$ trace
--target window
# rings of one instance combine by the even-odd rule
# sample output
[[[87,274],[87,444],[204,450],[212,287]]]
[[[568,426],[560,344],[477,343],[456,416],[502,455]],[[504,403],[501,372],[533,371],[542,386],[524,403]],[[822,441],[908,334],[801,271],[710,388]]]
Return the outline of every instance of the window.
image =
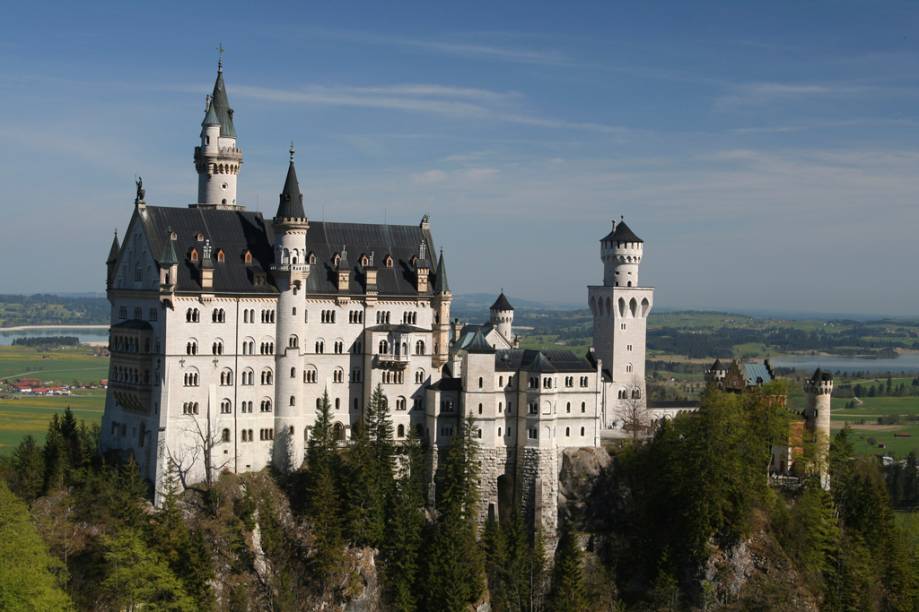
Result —
[[[589,383],[589,377],[585,376],[581,376],[583,377],[580,377],[580,387],[584,388],[588,387]]]
[[[528,440],[529,439],[534,440],[538,438],[538,429],[536,428],[528,428],[527,433]]]
[[[234,378],[232,370],[228,369],[223,369],[220,374],[220,386],[232,386],[234,382]]]
[[[260,412],[264,413],[268,413],[272,412],[272,403],[270,399],[266,398],[260,402]]]
[[[315,352],[316,354],[320,354],[324,353],[324,341],[322,340],[317,340],[315,343]]]
[[[380,340],[378,346],[378,353],[380,354],[384,354],[388,353],[388,342],[385,340]]]
[[[221,414],[230,414],[232,411],[232,405],[230,399],[223,399],[220,404],[220,408]]]
[[[127,319],[127,308],[123,306],[119,308],[119,317],[122,321],[123,320]]]
[[[217,355],[223,355],[223,342],[220,340],[216,340],[212,345],[212,354]]]
[[[407,407],[407,402],[405,397],[399,397],[397,398],[396,403],[396,410],[401,411],[405,411]]]
[[[566,413],[570,413],[571,411],[571,404],[572,403],[568,402],[566,404]]]
[[[273,433],[274,433],[273,428],[265,428],[260,430],[260,441],[269,441],[274,439]]]
[[[344,383],[344,371],[340,368],[336,368],[333,373],[333,382],[338,383]]]
[[[574,377],[572,376],[566,376],[565,379],[565,386],[566,388],[570,388],[574,386]]]
[[[243,257],[244,261],[244,264],[248,266],[252,264],[253,260],[252,253],[248,250],[247,249],[244,253]]]
[[[153,322],[157,321],[158,316],[158,312],[156,308],[150,308],[148,312],[148,320]]]
[[[581,402],[581,413],[585,413],[586,411],[586,402]]]
[[[404,425],[400,424],[397,428],[397,438],[401,438],[400,439],[405,437],[405,429]]]
[[[483,377],[479,377],[478,380],[478,388],[480,388],[480,389],[484,387],[484,381]]]
[[[226,443],[230,441],[230,431],[228,428],[224,428],[222,431],[221,437],[221,441]]]
[[[296,376],[296,369],[295,367],[291,367],[290,370],[290,378],[295,378]]]
[[[499,426],[497,430],[497,434],[499,438],[500,437],[502,436],[502,428]]]
[[[543,388],[550,389],[552,388],[552,379],[549,377],[545,377],[543,380]]]
[[[273,383],[273,374],[272,370],[265,368],[261,373],[261,385],[269,385]]]
[[[478,414],[481,415],[483,414],[483,405],[484,404],[480,403],[478,405]]]
[[[417,340],[415,346],[415,354],[418,355],[424,355],[425,353],[425,344],[423,340]]]
[[[359,383],[361,380],[361,370],[356,368],[352,370],[350,382],[355,383]]]
[[[343,352],[344,345],[343,341],[339,340],[337,340],[334,344],[334,353],[337,354],[342,354]]]
[[[314,367],[309,367],[304,370],[304,382],[309,383],[316,383],[318,378],[317,371]]]
[[[633,367],[631,363],[630,363],[626,365],[626,371],[627,373],[631,373],[633,371]]]
[[[393,268],[393,258],[389,255],[387,254],[384,259],[384,266],[387,268]]]
[[[183,415],[199,415],[199,406],[198,402],[183,402]]]
[[[415,375],[414,380],[415,384],[423,384],[425,379],[425,371],[420,369],[415,372]]]
[[[291,395],[289,398],[289,406],[294,406],[296,405],[296,401],[295,396]]]
[[[571,428],[567,427],[565,429],[565,436],[568,437],[570,436],[570,429]]]
[[[254,372],[250,369],[245,369],[242,374],[241,385],[250,385],[254,384]]]
[[[528,388],[533,389],[539,388],[538,387],[538,378],[536,377],[529,377],[528,384]]]
[[[441,427],[440,432],[441,436],[448,437],[452,436],[453,434],[453,427],[451,426],[444,426],[446,427]]]
[[[586,428],[582,427],[580,429],[580,435],[583,436],[585,435],[585,429]]]
[[[536,402],[530,402],[528,405],[528,413],[532,415],[538,414],[538,403]]]
[[[198,262],[199,258],[197,250],[193,248],[190,252],[189,257],[190,261],[193,262]]]
[[[298,347],[298,337],[295,335],[291,335],[288,340],[288,348],[290,348],[294,349]]]
[[[189,371],[184,374],[184,386],[189,387],[195,387],[199,386],[199,375],[197,371]]]

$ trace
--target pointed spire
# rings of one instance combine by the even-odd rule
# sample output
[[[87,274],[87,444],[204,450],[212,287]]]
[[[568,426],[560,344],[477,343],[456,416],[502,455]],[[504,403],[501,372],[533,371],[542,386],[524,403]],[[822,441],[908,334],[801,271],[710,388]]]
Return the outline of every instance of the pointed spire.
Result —
[[[434,291],[436,293],[445,293],[450,291],[445,268],[445,263],[443,249],[441,249],[437,267],[435,274]]]
[[[117,260],[120,249],[118,238],[117,230],[116,228],[114,235],[112,243],[108,257],[106,261],[107,264],[114,264]]]
[[[514,309],[505,295],[502,288],[501,293],[493,304],[490,308],[491,311],[513,311]]]
[[[302,219],[306,217],[303,206],[301,193],[295,169],[294,158],[295,150],[291,142],[290,153],[290,159],[289,166],[283,190],[280,195],[279,204],[275,218],[278,219],[292,219],[290,218]]]
[[[203,121],[202,122],[202,127],[214,125],[222,125],[214,109],[213,101],[208,95],[206,105],[206,113]]]
[[[230,107],[222,72],[222,51],[221,58],[218,64],[218,71],[211,97],[211,101],[210,108],[212,108],[221,126],[221,131],[220,136],[227,138],[237,138],[233,121],[233,109]]]
[[[174,241],[172,237],[173,233],[171,227],[167,229],[167,238],[163,246],[162,252],[158,261],[161,267],[165,268],[178,264],[178,260],[174,246]]]

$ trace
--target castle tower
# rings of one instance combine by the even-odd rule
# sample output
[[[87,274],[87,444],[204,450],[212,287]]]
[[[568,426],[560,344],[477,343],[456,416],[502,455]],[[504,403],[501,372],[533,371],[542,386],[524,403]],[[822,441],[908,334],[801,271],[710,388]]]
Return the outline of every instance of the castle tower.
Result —
[[[653,288],[641,288],[638,282],[639,265],[643,254],[643,241],[623,221],[614,221],[610,233],[600,240],[601,257],[604,267],[603,286],[588,286],[588,300],[593,316],[593,343],[594,353],[611,376],[612,382],[610,401],[612,409],[607,412],[608,422],[603,425],[610,428],[622,411],[638,401],[645,403],[645,359],[647,318],[653,306]]]
[[[274,465],[281,470],[298,469],[304,458],[304,429],[306,425],[302,371],[303,360],[302,351],[305,345],[304,290],[309,270],[306,264],[306,237],[309,226],[305,213],[294,164],[294,148],[291,144],[289,168],[273,224],[275,235],[273,275],[279,291],[276,331],[275,435],[273,458]]]
[[[452,297],[447,278],[443,251],[441,250],[434,278],[433,291],[433,304],[435,311],[433,340],[434,344],[434,353],[432,361],[434,368],[441,368],[447,361],[449,357],[450,339],[450,309]]]
[[[499,296],[490,308],[490,322],[504,338],[513,344],[514,340],[512,329],[514,310],[502,290]]]
[[[234,111],[229,105],[222,72],[222,57],[218,64],[218,71],[212,94],[206,100],[205,116],[202,125],[200,136],[200,145],[195,147],[194,158],[196,169],[199,175],[197,207],[208,207],[232,209],[239,208],[237,201],[237,178],[242,161],[242,152],[237,145],[237,137],[233,120]]]
[[[806,380],[804,385],[807,396],[807,406],[804,413],[806,429],[815,447],[815,466],[820,478],[821,486],[826,489],[830,487],[828,458],[830,439],[831,399],[833,387],[833,380],[831,372],[825,372],[818,368],[810,379]]]

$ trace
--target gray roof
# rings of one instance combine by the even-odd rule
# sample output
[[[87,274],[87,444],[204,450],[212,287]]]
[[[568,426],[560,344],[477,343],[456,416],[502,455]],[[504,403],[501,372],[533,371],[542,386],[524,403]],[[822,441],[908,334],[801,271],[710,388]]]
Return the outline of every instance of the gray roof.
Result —
[[[164,241],[163,250],[158,262],[161,267],[168,267],[178,264],[178,260],[174,246],[174,242],[171,238]]]
[[[228,138],[237,138],[233,119],[233,109],[230,107],[221,68],[219,68],[213,89],[211,107],[219,120],[221,127],[220,136]]]
[[[761,363],[744,363],[742,366],[742,371],[747,385],[750,386],[767,383],[773,380],[772,374],[767,366]]]
[[[296,173],[293,158],[291,158],[283,189],[279,197],[279,205],[275,217],[277,219],[302,219],[306,217],[303,205],[303,200]]]
[[[205,116],[202,122],[202,127],[213,125],[220,125],[220,122],[214,109],[214,104],[209,101]]]
[[[199,266],[190,261],[189,254],[194,247],[202,258],[204,241],[197,241],[197,234],[202,234],[205,240],[210,240],[214,253],[223,250],[225,262],[214,262],[213,288],[208,291],[216,293],[277,293],[267,274],[273,261],[272,231],[260,213],[210,208],[181,208],[148,206],[144,213],[139,215],[153,253],[163,253],[169,245],[170,230],[175,232],[174,250],[178,257],[178,271],[175,289],[180,292],[201,292]],[[265,275],[267,282],[261,285],[255,283],[255,274]],[[247,249],[252,255],[252,264],[247,266],[243,260]]]
[[[560,350],[505,349],[496,351],[496,371],[521,371],[544,372],[593,372],[597,369],[585,358],[579,357],[570,351]]]
[[[311,268],[305,288],[308,293],[338,293],[338,277],[332,257],[346,244],[351,264],[350,293],[364,293],[366,285],[366,271],[362,263],[363,256],[373,254],[374,266],[377,271],[377,291],[381,295],[417,296],[416,273],[412,261],[417,255],[417,247],[423,239],[429,245],[434,244],[430,231],[417,225],[391,225],[329,222],[311,222],[307,237],[307,253],[315,256],[316,262]],[[387,254],[394,260],[391,268],[384,264]],[[430,290],[420,295],[432,295]]]
[[[425,329],[421,327],[405,324],[382,324],[366,328],[367,331],[376,332],[384,331],[385,332],[409,333],[428,332],[432,330],[428,329]]]
[[[644,241],[636,235],[626,224],[623,220],[617,223],[613,221],[613,230],[600,241],[626,242],[636,242],[641,243]]]
[[[198,267],[189,260],[190,249],[196,248],[201,257],[204,244],[196,239],[198,233],[211,242],[215,254],[221,249],[226,257],[224,262],[214,261],[213,293],[277,293],[269,273],[274,257],[273,249],[274,231],[259,212],[210,208],[186,208],[149,206],[139,217],[148,239],[152,253],[162,253],[166,247],[170,229],[176,233],[174,248],[178,259],[177,292],[202,292]],[[308,294],[338,294],[337,270],[333,265],[333,256],[347,243],[351,268],[349,293],[364,294],[366,283],[366,272],[361,263],[361,255],[375,254],[377,264],[388,255],[393,258],[392,268],[382,265],[377,268],[377,289],[380,296],[417,296],[416,274],[411,262],[422,239],[430,245],[433,241],[430,231],[417,225],[391,225],[321,222],[312,222],[307,234],[307,253],[315,255],[316,263],[311,265],[305,289]],[[252,264],[247,266],[243,256],[248,249],[252,255]],[[256,274],[267,278],[264,284],[255,284]]]
[[[482,332],[481,327],[475,331],[475,333],[471,340],[462,349],[468,353],[475,354],[490,354],[495,353],[495,348],[489,345]]]
[[[514,309],[512,305],[509,302],[503,291],[502,291],[496,300],[490,308],[490,310],[495,311],[513,311]]]

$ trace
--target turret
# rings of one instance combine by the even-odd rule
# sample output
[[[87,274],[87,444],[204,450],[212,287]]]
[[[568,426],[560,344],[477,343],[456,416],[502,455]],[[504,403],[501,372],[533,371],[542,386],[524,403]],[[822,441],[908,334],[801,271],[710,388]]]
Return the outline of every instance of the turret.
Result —
[[[712,365],[705,373],[705,379],[707,383],[715,384],[718,385],[723,381],[727,374],[727,367],[723,365],[720,359],[716,359]]]
[[[201,127],[199,146],[195,147],[194,159],[199,178],[198,198],[196,206],[233,209],[240,208],[237,202],[237,178],[242,161],[242,151],[238,148],[232,107],[230,107],[222,72],[222,57],[218,64],[218,71],[212,94],[206,98],[205,114]]]
[[[513,343],[514,339],[512,329],[514,313],[514,307],[510,304],[502,289],[502,291],[490,308],[490,323],[508,342]]]
[[[433,290],[434,324],[434,353],[432,360],[434,367],[439,368],[443,366],[449,358],[450,338],[450,309],[452,297],[447,278],[444,254],[441,249],[434,277]]]
[[[638,287],[638,278],[639,266],[643,252],[643,240],[632,231],[621,218],[620,223],[613,220],[611,232],[601,240],[601,259],[604,264],[604,286]]]
[[[279,292],[277,314],[276,341],[278,348],[276,352],[275,421],[275,437],[273,453],[273,465],[280,470],[293,470],[299,468],[304,458],[304,431],[307,421],[305,411],[312,408],[305,406],[302,380],[303,354],[305,339],[304,298],[303,294],[309,270],[306,260],[306,237],[309,226],[304,209],[294,163],[294,147],[291,143],[289,167],[273,223],[275,236],[275,259],[271,269]],[[349,270],[346,252],[344,254],[345,265]]]
[[[157,263],[158,263],[160,274],[160,289],[161,293],[173,293],[177,282],[178,264],[178,260],[174,245],[174,241],[172,229],[170,227],[167,231],[166,243],[164,243],[163,248]]]
[[[821,484],[825,489],[829,488],[828,456],[830,439],[831,399],[833,388],[833,381],[832,374],[818,368],[810,378],[805,381],[804,388],[807,395],[807,406],[804,414],[806,428],[811,437],[815,450],[814,464],[820,477]]]

